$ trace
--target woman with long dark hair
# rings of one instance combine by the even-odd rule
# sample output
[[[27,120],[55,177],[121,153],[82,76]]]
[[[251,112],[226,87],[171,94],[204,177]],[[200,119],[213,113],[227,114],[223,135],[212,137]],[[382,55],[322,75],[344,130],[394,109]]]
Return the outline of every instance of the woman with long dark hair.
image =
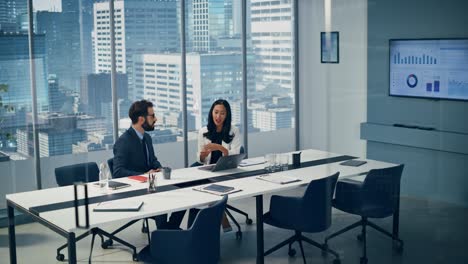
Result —
[[[240,153],[241,143],[239,130],[234,126],[231,125],[232,118],[230,105],[226,100],[218,99],[212,105],[208,115],[208,123],[206,127],[200,129],[198,139],[198,146],[197,159],[199,163],[206,164],[215,164],[221,156],[226,156]]]
[[[213,164],[217,162],[220,157],[225,156],[232,155],[240,153],[241,143],[239,130],[234,126],[231,125],[232,118],[230,105],[226,100],[218,99],[212,105],[208,115],[208,122],[207,126],[200,129],[198,139],[198,146],[197,159],[200,164]],[[232,228],[225,214],[224,213],[222,224],[224,232],[232,231]],[[190,213],[191,214],[195,215],[196,211],[192,209]]]

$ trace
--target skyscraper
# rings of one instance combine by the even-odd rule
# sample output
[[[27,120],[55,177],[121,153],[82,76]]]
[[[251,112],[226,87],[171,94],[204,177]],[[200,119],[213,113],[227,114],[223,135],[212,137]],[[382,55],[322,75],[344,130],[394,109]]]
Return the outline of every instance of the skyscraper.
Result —
[[[241,96],[242,76],[241,57],[239,53],[222,53],[218,52],[209,54],[187,53],[187,106],[189,114],[195,115],[195,121],[197,129],[207,122],[207,116],[212,103],[217,99],[222,98],[231,101],[235,101],[240,100]],[[147,54],[134,57],[134,70],[133,74],[134,82],[134,89],[138,97],[148,99],[155,103],[155,111],[161,113],[168,112],[177,113],[182,111],[182,93],[180,79],[180,54]],[[253,87],[252,83],[249,87]]]
[[[135,0],[131,1],[115,0],[114,7],[117,71],[121,73],[126,73],[131,65],[132,56],[136,54],[153,53],[169,51],[176,51],[179,46],[179,32],[177,16],[177,0]],[[110,52],[109,1],[100,2],[94,3],[95,67],[96,73],[110,72],[111,64]]]
[[[60,84],[66,89],[76,91],[79,89],[79,84],[81,72],[81,65],[79,31],[79,24],[75,17],[61,12],[40,11],[36,13],[37,19],[37,32],[44,34],[47,45],[47,58],[48,74],[55,74],[60,80]]]
[[[6,84],[8,87],[8,91],[2,94],[2,100],[3,104],[7,104],[17,109],[24,108],[28,111],[31,111],[31,94],[30,63],[35,63],[36,83],[38,110],[43,111],[48,109],[47,82],[46,76],[45,49],[45,36],[42,34],[36,34],[33,36],[35,40],[35,46],[34,53],[35,59],[31,60],[29,55],[28,38],[28,34],[16,33],[0,33],[0,84]]]
[[[192,42],[191,49],[192,51],[205,52],[216,50],[218,39],[225,37],[231,36],[234,34],[233,19],[233,0],[192,0],[192,6],[191,10],[193,13],[192,18],[193,22],[191,24],[191,38]]]
[[[272,131],[284,128],[292,128],[292,122],[293,110],[289,108],[273,108],[271,109],[261,108],[259,109],[255,109],[252,111],[253,119],[253,127],[257,128],[261,131]]]
[[[0,0],[0,31],[7,32],[17,32],[19,28],[17,22],[18,16],[27,13],[27,0]]]
[[[291,92],[293,91],[294,64],[293,39],[294,28],[293,25],[293,0],[272,1],[268,0],[251,0],[251,37],[255,55],[256,75],[255,73],[257,89],[261,90],[270,87],[279,87]]]
[[[79,39],[80,47],[80,52],[81,72],[82,76],[86,76],[89,73],[93,73],[92,46],[92,38],[91,33],[93,29],[93,0],[62,0],[62,12],[64,15],[73,17],[73,21],[74,20],[78,22]]]
[[[72,154],[72,145],[78,142],[83,141],[86,139],[87,134],[85,130],[77,128],[77,117],[73,115],[44,114],[39,116],[38,135],[40,157],[44,157],[68,154]],[[34,148],[32,126],[29,125],[24,128],[17,129],[18,152],[27,156],[32,156]]]
[[[101,116],[103,115],[102,111],[101,111],[103,103],[108,103],[111,105],[112,96],[111,87],[111,77],[109,73],[102,73],[98,74],[88,74],[86,82],[83,86],[83,89],[81,94],[82,102],[88,105],[88,113],[92,115]],[[124,99],[128,98],[128,79],[126,74],[117,74],[116,78],[117,82],[117,93],[118,99]],[[109,120],[108,121],[112,122],[112,115],[108,115],[104,116]]]
[[[66,97],[64,93],[59,90],[59,80],[56,75],[49,75],[48,80],[48,89],[49,107],[49,111],[54,112],[59,112],[61,109],[66,100]]]

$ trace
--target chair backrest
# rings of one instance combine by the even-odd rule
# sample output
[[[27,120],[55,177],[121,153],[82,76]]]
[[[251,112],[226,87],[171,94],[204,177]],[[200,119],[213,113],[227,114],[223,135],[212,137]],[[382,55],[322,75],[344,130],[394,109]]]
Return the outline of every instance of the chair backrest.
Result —
[[[191,246],[196,254],[197,260],[193,259],[192,263],[216,263],[219,261],[220,253],[220,226],[224,210],[227,202],[228,196],[224,196],[223,199],[217,202],[213,205],[200,211],[196,217],[190,229],[193,234],[193,243]]]
[[[114,177],[113,172],[113,167],[114,163],[113,162],[113,158],[111,158],[107,160],[107,163],[112,177]]]
[[[300,226],[303,226],[302,231],[319,232],[328,229],[331,224],[332,201],[334,192],[338,178],[339,172],[322,179],[311,181],[307,187],[302,200],[303,204],[303,214],[300,220]]]
[[[404,166],[403,164],[393,167],[381,169],[376,169],[370,170],[365,179],[363,183],[362,192],[362,199],[366,204],[371,205],[375,208],[382,208],[382,210],[388,210],[387,214],[393,213],[394,205],[399,200],[400,182],[402,173]]]
[[[75,182],[91,182],[99,180],[99,168],[95,162],[90,162],[86,163],[83,163],[66,166],[55,168],[55,173],[56,181],[59,186],[64,186],[71,185]]]

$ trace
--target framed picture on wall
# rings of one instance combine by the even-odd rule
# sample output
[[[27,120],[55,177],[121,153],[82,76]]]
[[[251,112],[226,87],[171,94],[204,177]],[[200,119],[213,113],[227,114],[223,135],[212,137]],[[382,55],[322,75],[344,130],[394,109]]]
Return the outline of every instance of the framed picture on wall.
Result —
[[[321,32],[321,63],[339,63],[339,32],[335,31],[333,32]]]

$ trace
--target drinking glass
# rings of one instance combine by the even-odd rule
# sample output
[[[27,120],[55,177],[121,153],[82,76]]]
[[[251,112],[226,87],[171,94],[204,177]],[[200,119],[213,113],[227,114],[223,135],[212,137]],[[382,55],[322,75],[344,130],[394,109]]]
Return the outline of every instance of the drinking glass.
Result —
[[[280,170],[283,171],[284,171],[288,170],[289,162],[289,155],[287,154],[280,154],[279,157]]]

